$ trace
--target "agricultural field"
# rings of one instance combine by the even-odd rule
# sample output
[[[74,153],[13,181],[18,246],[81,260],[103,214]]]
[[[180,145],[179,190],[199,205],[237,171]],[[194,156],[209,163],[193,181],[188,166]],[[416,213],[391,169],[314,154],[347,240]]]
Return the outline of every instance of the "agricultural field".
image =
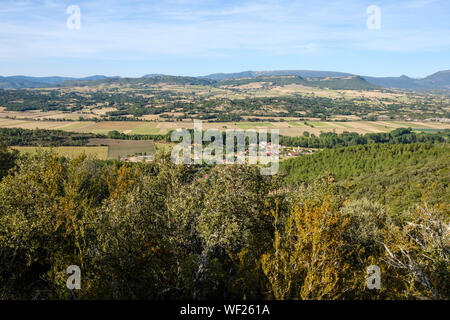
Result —
[[[142,79],[113,79],[83,82],[72,82],[64,86],[52,88],[17,90],[0,90],[0,128],[44,129],[107,136],[113,131],[127,135],[164,135],[173,130],[183,128],[192,130],[194,120],[203,120],[203,130],[216,129],[223,131],[230,129],[278,129],[281,135],[291,137],[302,136],[306,131],[310,134],[354,132],[360,134],[389,132],[399,128],[411,128],[418,132],[435,132],[450,128],[450,98],[448,94],[387,89],[371,86],[361,79],[353,77],[342,78],[306,79],[290,76],[232,79],[217,81],[179,77],[162,76]],[[108,158],[114,158],[134,151],[133,146],[128,147],[113,145],[108,152]],[[148,151],[138,146],[137,153]]]
[[[434,131],[448,129],[450,128],[450,123],[423,121],[314,121],[309,121],[257,122],[245,122],[247,121],[215,123],[217,122],[202,122],[203,130],[212,129],[217,129],[223,131],[230,129],[279,129],[281,135],[292,136],[297,136],[302,135],[305,131],[317,135],[323,132],[332,132],[341,133],[345,131],[354,132],[361,134],[368,133],[372,133],[389,132],[398,128],[406,128],[410,127],[419,131]],[[44,129],[61,130],[71,132],[86,133],[107,134],[111,131],[117,131],[121,133],[133,135],[148,135],[165,134],[172,130],[182,128],[189,129],[193,129],[193,121],[165,122],[121,121],[105,121],[101,122],[87,121],[33,121],[17,120],[0,118],[0,128]]]
[[[88,145],[95,146],[101,146],[105,145],[108,149],[107,155],[107,159],[117,159],[120,157],[131,156],[136,154],[149,155],[155,155],[155,146],[153,141],[149,140],[126,140],[104,139],[90,139]]]
[[[40,150],[52,151],[62,156],[73,158],[85,154],[89,159],[106,160],[116,159],[123,157],[138,155],[154,155],[156,151],[154,142],[150,140],[142,140],[138,141],[128,140],[100,139],[90,139],[89,143],[85,146],[69,146],[47,147],[25,146],[12,146],[12,148],[17,150],[22,153],[27,153],[36,154]],[[163,143],[159,143],[158,149],[161,150],[168,147]],[[169,148],[165,150],[171,150]]]

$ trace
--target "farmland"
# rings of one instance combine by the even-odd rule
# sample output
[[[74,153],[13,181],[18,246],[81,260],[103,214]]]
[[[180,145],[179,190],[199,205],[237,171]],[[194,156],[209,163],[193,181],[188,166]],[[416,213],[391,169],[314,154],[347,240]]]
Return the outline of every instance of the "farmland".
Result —
[[[155,147],[154,142],[150,140],[134,141],[107,139],[90,139],[86,146],[66,146],[48,147],[26,146],[12,146],[12,148],[17,150],[22,153],[27,153],[36,154],[40,150],[52,151],[62,156],[73,158],[85,154],[88,158],[102,160],[117,159],[121,157],[132,156],[136,154],[149,155],[154,155],[155,151]],[[160,143],[161,149],[163,144]]]
[[[134,141],[126,140],[104,139],[90,139],[88,145],[95,146],[102,145],[106,145],[108,149],[107,158],[110,159],[115,159],[136,154],[151,155],[155,153],[155,146],[153,141],[149,140]]]
[[[310,121],[256,122],[245,122],[247,121],[218,123],[214,122],[203,122],[203,129],[217,129],[223,131],[229,129],[279,129],[281,135],[292,136],[302,135],[306,131],[312,134],[318,135],[322,132],[332,132],[341,133],[345,131],[356,132],[361,134],[370,133],[389,132],[397,128],[411,128],[424,131],[450,129],[450,123],[435,122],[427,121],[319,121]],[[0,128],[46,129],[57,130],[62,130],[70,132],[87,133],[106,134],[111,131],[116,131],[127,134],[145,135],[165,134],[172,130],[182,128],[193,129],[193,121],[167,122],[121,121],[105,121],[101,122],[87,121],[54,121],[22,120],[0,118]]]
[[[342,133],[346,131],[360,134],[389,132],[398,128],[412,128],[418,131],[437,131],[450,128],[450,98],[448,93],[421,92],[387,89],[371,86],[358,77],[310,79],[288,76],[247,78],[216,81],[182,77],[161,76],[157,77],[134,79],[111,79],[95,81],[77,81],[55,88],[12,90],[0,90],[0,128],[44,129],[105,135],[112,131],[130,135],[162,135],[179,128],[192,129],[194,120],[203,120],[203,130],[212,129],[278,129],[281,135],[293,137],[302,135],[306,132],[316,135],[326,132]]]
[[[371,121],[382,120],[404,121],[437,118],[449,118],[450,99],[447,93],[417,92],[402,90],[385,89],[369,85],[361,78],[305,79],[289,76],[234,79],[215,81],[192,78],[167,76],[138,79],[111,79],[100,81],[72,82],[61,87],[38,89],[0,90],[0,118],[9,118],[25,120],[80,121],[153,121],[157,123],[202,120],[221,123],[247,121],[257,122],[321,120],[346,120],[350,121],[367,120]],[[145,133],[155,133],[161,128],[143,123],[127,129]]]
[[[447,94],[398,90],[388,90],[369,85],[359,78],[304,79],[292,76],[247,78],[216,81],[179,77],[164,76],[141,79],[112,79],[96,81],[71,82],[63,86],[52,88],[13,90],[0,90],[0,128],[41,129],[59,132],[51,138],[45,138],[50,132],[41,132],[38,138],[29,132],[26,138],[16,131],[14,139],[22,152],[35,152],[36,146],[51,147],[60,154],[69,157],[83,153],[98,159],[116,159],[139,155],[154,155],[157,150],[170,150],[167,134],[176,129],[194,129],[194,120],[202,122],[202,130],[217,129],[223,132],[230,129],[242,130],[277,129],[280,135],[294,140],[283,139],[290,147],[307,147],[320,148],[331,144],[317,138],[326,133],[341,134],[350,132],[361,135],[388,133],[400,128],[411,128],[415,132],[437,133],[450,128],[449,116],[450,99]],[[348,144],[348,142],[332,142],[331,145]],[[302,140],[294,139],[303,136],[312,138]],[[163,142],[155,136],[165,136]]]

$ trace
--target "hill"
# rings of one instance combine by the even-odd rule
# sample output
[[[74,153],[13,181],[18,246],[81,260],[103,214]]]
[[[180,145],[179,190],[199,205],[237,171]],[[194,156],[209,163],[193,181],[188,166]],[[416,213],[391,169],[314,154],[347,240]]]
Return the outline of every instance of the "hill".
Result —
[[[260,76],[258,77],[231,79],[226,79],[217,81],[217,85],[243,85],[252,83],[263,82],[268,83],[274,86],[283,86],[291,84],[298,84],[307,86],[340,90],[368,90],[379,89],[379,87],[368,82],[361,77],[357,76],[336,77],[316,78],[303,78],[299,76]]]
[[[414,143],[410,144],[376,144],[362,145],[331,149],[326,149],[313,155],[286,160],[280,163],[280,170],[285,176],[285,180],[288,185],[294,185],[304,182],[310,183],[319,177],[331,174],[336,178],[337,182],[352,189],[352,198],[357,199],[361,197],[366,197],[384,204],[389,204],[390,209],[394,212],[400,213],[412,204],[420,202],[422,196],[421,191],[431,190],[429,195],[431,203],[438,203],[445,202],[446,195],[448,195],[449,167],[449,148],[447,144],[439,144]]]
[[[241,78],[253,78],[265,76],[296,76],[304,78],[309,77],[315,78],[332,77],[344,77],[352,75],[347,73],[328,71],[322,71],[300,70],[279,70],[277,71],[247,71],[236,73],[218,73],[207,75],[200,78],[204,78],[214,80],[236,79]]]
[[[66,81],[76,80],[81,81],[99,80],[109,78],[102,75],[95,75],[83,78],[60,77],[56,76],[48,77],[40,77],[18,76],[14,76],[4,77],[0,76],[0,89],[11,89],[34,88],[42,88],[54,86],[57,86]]]
[[[372,77],[364,76],[363,78],[367,81],[378,86],[388,88],[394,88],[411,90],[418,89],[450,89],[450,70],[446,70],[444,71],[440,71],[433,74],[424,78],[420,79],[411,78],[405,75],[398,77]]]
[[[71,80],[62,82],[60,86],[70,87],[73,86],[87,86],[110,85],[132,85],[136,86],[143,85],[151,85],[161,83],[169,84],[190,85],[210,85],[215,82],[207,79],[201,79],[194,77],[173,76],[159,75],[153,75],[140,78],[109,78],[91,81],[83,80]]]
[[[450,70],[440,71],[421,79],[412,78],[405,75],[398,77],[383,77],[361,76],[341,72],[306,70],[276,70],[274,71],[247,71],[235,73],[217,73],[199,77],[181,76],[173,76],[161,74],[147,74],[140,78],[132,78],[110,77],[98,75],[81,78],[61,77],[38,77],[18,76],[0,77],[0,89],[44,88],[55,86],[94,86],[102,84],[128,84],[132,85],[161,83],[191,85],[211,85],[217,82],[221,84],[231,84],[233,80],[240,80],[240,84],[265,81],[270,77],[274,82],[274,78],[289,77],[295,80],[287,80],[287,82],[298,83],[302,80],[304,85],[323,87],[331,89],[365,89],[390,88],[413,90],[450,90]],[[280,81],[286,84],[286,80]]]
[[[443,70],[445,71],[440,71],[433,74],[423,79],[424,84],[431,87],[435,87],[436,86],[450,89],[450,70]]]
[[[310,78],[306,80],[308,81],[307,85],[320,87],[321,88],[325,88],[337,90],[366,90],[381,89],[376,85],[370,83],[363,78],[359,76],[349,76],[347,77],[338,77],[316,78]]]

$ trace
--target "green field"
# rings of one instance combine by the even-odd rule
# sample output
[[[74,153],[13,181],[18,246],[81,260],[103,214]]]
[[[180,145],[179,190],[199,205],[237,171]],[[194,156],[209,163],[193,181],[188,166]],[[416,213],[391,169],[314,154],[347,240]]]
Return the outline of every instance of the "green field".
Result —
[[[290,121],[289,120],[288,124],[295,127],[303,128],[307,128],[309,127],[302,122]]]
[[[239,122],[235,124],[237,125],[236,126],[241,129],[253,129],[263,127],[273,127],[273,124],[269,122]]]
[[[333,127],[330,122],[318,121],[309,121],[306,123],[311,124],[315,127],[322,128],[333,128]]]
[[[175,144],[174,143],[162,142],[154,142],[155,148],[156,151],[169,152],[170,152]]]
[[[160,133],[160,129],[156,127],[156,123],[147,123],[140,125],[132,130],[132,134],[140,134],[144,135],[153,134],[158,134]]]

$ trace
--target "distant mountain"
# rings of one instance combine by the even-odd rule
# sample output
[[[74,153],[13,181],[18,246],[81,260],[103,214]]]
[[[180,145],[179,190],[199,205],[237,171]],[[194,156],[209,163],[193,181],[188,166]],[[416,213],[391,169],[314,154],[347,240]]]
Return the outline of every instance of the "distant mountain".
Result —
[[[353,75],[354,76],[338,77],[312,78],[307,79],[310,86],[315,86],[323,88],[326,88],[334,90],[369,90],[380,89],[380,87],[374,84],[369,82],[365,79],[359,76]]]
[[[303,78],[307,78],[309,77],[313,78],[336,77],[343,77],[350,76],[353,74],[339,72],[327,71],[296,70],[278,70],[276,71],[247,71],[236,73],[219,73],[207,75],[199,78],[204,78],[218,81],[221,80],[231,79],[246,78],[252,78],[264,76],[298,76]]]
[[[399,77],[375,77],[363,76],[364,79],[369,82],[378,86],[386,88],[412,89],[419,89],[421,88],[420,84],[416,82],[418,80],[403,75]]]
[[[139,78],[120,78],[114,77],[96,80],[87,81],[82,79],[64,81],[58,85],[67,87],[74,86],[87,86],[110,85],[132,85],[136,86],[141,85],[149,85],[161,83],[171,84],[188,85],[210,85],[215,83],[214,81],[206,79],[202,79],[194,77],[173,76],[159,75],[153,75]]]
[[[411,78],[407,76],[403,75],[399,77],[375,77],[363,76],[364,79],[373,84],[386,88],[393,88],[413,90],[428,89],[450,89],[450,70],[446,70],[437,72],[425,78],[419,79]]]
[[[79,80],[84,80],[88,81],[95,80],[99,80],[111,78],[121,78],[118,76],[113,77],[109,77],[102,75],[93,75],[95,76],[91,76],[83,78],[79,78]]]
[[[96,75],[83,78],[61,77],[53,76],[55,77],[40,77],[18,76],[14,76],[4,77],[0,76],[0,89],[10,89],[33,88],[38,88],[56,86],[66,81],[75,80],[84,80],[86,81],[104,79],[109,78],[102,75]]]
[[[355,85],[359,87],[355,82],[363,80],[375,86],[385,88],[393,88],[413,90],[428,89],[450,89],[450,70],[441,71],[422,79],[416,79],[403,75],[399,77],[382,77],[360,76],[360,79],[353,79],[351,86]],[[200,77],[202,78],[214,80],[218,81],[230,79],[253,78],[264,76],[298,76],[304,78],[341,78],[355,75],[348,73],[329,71],[299,70],[280,70],[276,71],[247,71],[236,73],[218,73]],[[361,82],[360,85],[365,86]]]
[[[72,79],[65,77],[35,77],[19,76],[1,77],[0,75],[0,88],[16,89],[21,88],[32,88],[45,87],[57,84],[67,80]]]
[[[262,81],[266,77],[298,77],[287,80],[280,79],[275,82],[280,83],[301,83],[306,85],[310,85],[327,87],[331,89],[359,89],[390,88],[413,90],[450,90],[450,70],[440,71],[433,74],[425,78],[419,79],[411,78],[405,75],[398,77],[381,77],[359,76],[348,73],[329,71],[299,70],[278,70],[276,71],[247,71],[236,73],[218,73],[200,77],[188,77],[172,76],[160,74],[148,74],[140,78],[132,78],[110,77],[100,75],[96,75],[82,78],[64,77],[38,77],[18,76],[0,77],[0,89],[42,88],[56,86],[66,86],[81,85],[81,86],[116,83],[123,84],[127,83],[135,85],[140,83],[145,84],[164,83],[210,85],[219,82],[237,80],[260,79],[256,81]]]
[[[440,71],[433,74],[423,79],[424,84],[428,86],[445,88],[450,89],[450,70],[443,70],[445,71]]]
[[[164,74],[146,74],[148,75],[144,75],[143,78],[151,78],[155,77],[168,76]]]
[[[354,76],[339,77],[317,77],[315,78],[309,77],[305,79],[299,76],[263,76],[232,79],[226,79],[217,81],[217,85],[236,85],[234,86],[245,85],[251,83],[260,82],[269,83],[276,86],[283,86],[293,84],[339,90],[366,90],[381,89],[379,87],[366,81],[366,80],[359,76]]]

